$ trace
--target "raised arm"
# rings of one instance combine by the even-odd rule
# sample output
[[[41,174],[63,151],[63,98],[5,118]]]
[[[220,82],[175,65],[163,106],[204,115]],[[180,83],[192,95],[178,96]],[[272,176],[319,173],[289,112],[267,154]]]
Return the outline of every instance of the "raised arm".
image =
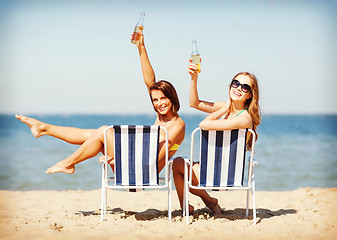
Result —
[[[145,46],[144,42],[144,38],[142,33],[139,33],[140,37],[140,40],[137,46],[139,53],[141,65],[143,76],[144,81],[149,91],[150,92],[149,88],[156,82],[155,75],[154,71],[150,63]]]
[[[227,102],[210,102],[202,100],[199,99],[197,87],[198,74],[197,69],[197,65],[192,63],[192,59],[193,58],[189,59],[190,64],[188,68],[188,72],[191,76],[191,82],[190,89],[189,102],[190,106],[201,111],[208,113],[212,113],[216,111],[225,106],[228,107],[228,106]]]

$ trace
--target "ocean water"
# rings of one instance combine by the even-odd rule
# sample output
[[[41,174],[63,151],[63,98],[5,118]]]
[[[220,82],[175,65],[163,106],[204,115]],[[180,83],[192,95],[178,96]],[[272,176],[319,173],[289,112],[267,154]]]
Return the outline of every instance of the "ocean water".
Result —
[[[256,189],[266,191],[283,191],[296,189],[302,187],[337,187],[337,115],[264,115],[258,130],[259,137],[256,146],[255,160],[259,163],[255,168]],[[20,191],[31,190],[55,190],[78,189],[90,190],[100,188],[101,180],[101,167],[96,157],[83,162],[76,166],[76,172],[71,175],[61,173],[49,175],[44,173],[46,169],[73,153],[79,147],[48,136],[44,136],[37,139],[32,136],[28,127],[11,115],[0,115],[0,189]],[[102,125],[117,124],[153,124],[156,115],[34,115],[37,119],[52,124],[84,128],[97,128]],[[186,136],[184,141],[175,156],[189,156],[190,146],[190,136],[193,129],[197,127],[199,122],[203,119],[204,115],[181,115],[186,124]]]

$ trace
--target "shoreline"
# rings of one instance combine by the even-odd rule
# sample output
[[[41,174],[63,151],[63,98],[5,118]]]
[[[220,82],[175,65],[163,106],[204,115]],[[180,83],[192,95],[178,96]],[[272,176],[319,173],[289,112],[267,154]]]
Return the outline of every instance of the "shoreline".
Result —
[[[200,199],[190,194],[190,203],[197,209],[190,218],[191,224],[187,225],[182,217],[175,190],[172,194],[172,223],[167,220],[167,192],[158,190],[151,190],[134,193],[112,190],[108,190],[108,214],[104,222],[100,222],[100,189],[87,191],[83,190],[72,190],[58,191],[54,190],[24,191],[0,190],[0,220],[0,239],[62,239],[66,238],[81,239],[219,239],[236,239],[243,237],[254,239],[335,239],[337,235],[337,208],[335,202],[337,198],[337,188],[300,188],[295,190],[278,192],[262,191],[256,191],[257,225],[253,224],[251,208],[248,220],[245,216],[246,191],[209,192],[211,196],[218,198],[220,206],[224,209],[224,214],[214,217],[204,205]]]

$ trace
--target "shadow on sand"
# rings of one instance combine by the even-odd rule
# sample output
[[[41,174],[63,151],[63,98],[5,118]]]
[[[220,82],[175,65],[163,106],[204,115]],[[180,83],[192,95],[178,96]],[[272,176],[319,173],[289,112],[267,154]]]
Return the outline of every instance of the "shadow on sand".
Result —
[[[193,217],[192,222],[201,219],[226,219],[231,221],[238,220],[243,220],[247,219],[246,214],[246,208],[237,208],[233,210],[224,210],[223,213],[214,215],[209,208],[196,209],[192,214],[189,215]],[[116,216],[122,219],[125,219],[129,217],[134,216],[136,220],[144,221],[149,220],[154,220],[160,218],[168,218],[168,211],[162,211],[155,209],[148,209],[141,212],[127,211],[120,208],[115,208],[113,209],[108,209],[106,214],[111,214]],[[269,218],[290,214],[295,214],[298,212],[294,209],[281,209],[274,211],[268,209],[258,208],[257,211],[257,223]],[[100,215],[100,209],[95,211],[79,211],[74,214],[78,215],[88,216],[93,215]],[[182,218],[182,210],[176,210],[172,212],[172,219],[178,221]],[[252,211],[250,208],[248,219],[253,220]]]

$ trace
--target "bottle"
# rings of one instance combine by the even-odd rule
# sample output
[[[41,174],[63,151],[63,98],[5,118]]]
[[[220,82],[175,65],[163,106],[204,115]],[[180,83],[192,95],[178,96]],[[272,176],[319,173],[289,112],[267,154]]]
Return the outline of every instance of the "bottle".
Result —
[[[193,49],[191,56],[192,58],[192,63],[196,64],[198,67],[198,68],[197,72],[199,73],[201,72],[200,61],[201,63],[200,59],[200,55],[197,49],[197,45],[196,40],[194,40],[192,41]]]
[[[134,32],[132,36],[131,42],[134,44],[137,44],[138,43],[140,38],[139,33],[143,31],[143,23],[145,15],[145,12],[142,12],[138,21],[135,27]]]

